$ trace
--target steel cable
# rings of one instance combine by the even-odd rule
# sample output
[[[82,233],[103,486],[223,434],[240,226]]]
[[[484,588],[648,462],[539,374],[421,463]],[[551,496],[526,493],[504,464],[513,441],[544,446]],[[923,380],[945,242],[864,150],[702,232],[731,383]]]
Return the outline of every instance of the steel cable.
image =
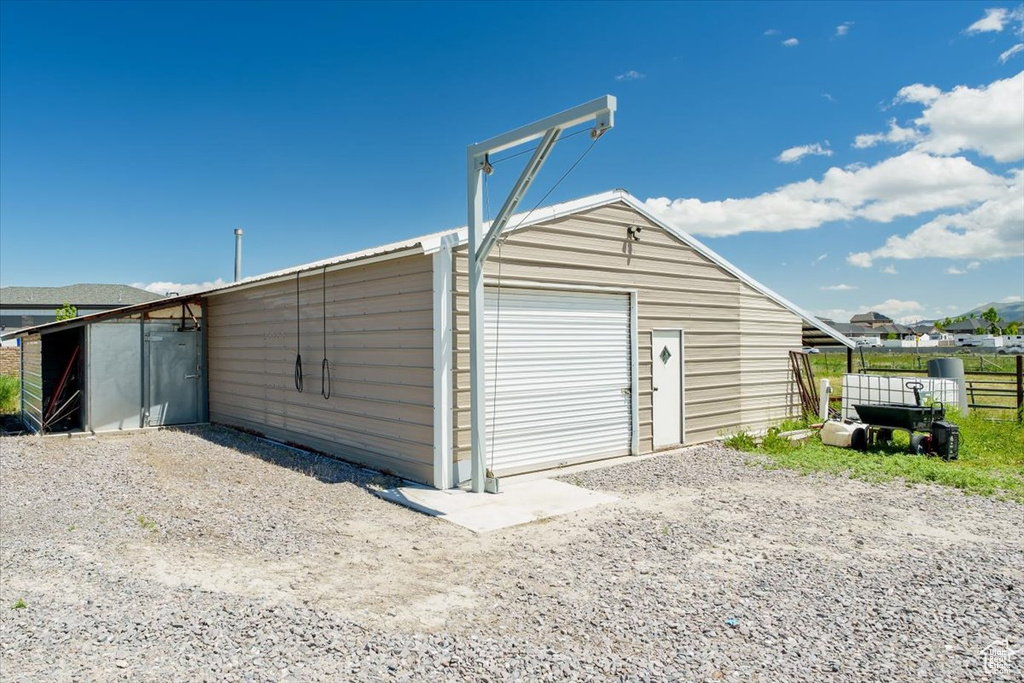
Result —
[[[505,237],[499,236],[496,243],[498,250],[498,257],[497,262],[498,268],[497,279],[498,289],[495,316],[495,351],[494,374],[494,389],[492,401],[491,429],[489,430],[490,444],[488,451],[490,465],[487,470],[487,476],[493,476],[494,447],[497,404],[498,373],[500,338],[501,286],[501,252]],[[591,143],[541,198],[509,232],[513,232],[523,225],[530,216],[575,169],[592,150],[600,136],[592,139]],[[485,223],[490,210],[488,175],[484,173],[484,181]],[[531,149],[490,162],[492,165],[532,151]],[[585,128],[562,139],[566,139],[586,131]]]
[[[299,278],[299,273],[296,273],[296,321],[297,343],[297,352],[294,371],[294,381],[296,390],[301,394],[304,388],[302,362],[301,359],[301,342],[300,319]]]
[[[532,152],[536,150],[537,146],[534,146],[527,149],[498,158],[489,160],[492,167],[496,165],[509,160]],[[560,136],[559,140],[563,141],[571,138],[583,133],[591,132],[591,129],[585,128],[564,136]]]
[[[326,307],[326,265],[323,269],[322,280],[323,312],[323,358],[321,366],[321,394],[325,400],[329,399],[331,394],[331,382],[330,365],[327,356],[327,350]]]

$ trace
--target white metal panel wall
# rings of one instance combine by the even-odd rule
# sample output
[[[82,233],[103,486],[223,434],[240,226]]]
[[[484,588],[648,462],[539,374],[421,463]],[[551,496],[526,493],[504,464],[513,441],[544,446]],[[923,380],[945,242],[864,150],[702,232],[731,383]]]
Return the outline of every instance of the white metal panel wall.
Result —
[[[602,293],[501,288],[487,290],[485,297],[486,370],[489,465],[497,475],[557,466],[566,463],[629,454],[631,442],[631,348],[629,295]]]

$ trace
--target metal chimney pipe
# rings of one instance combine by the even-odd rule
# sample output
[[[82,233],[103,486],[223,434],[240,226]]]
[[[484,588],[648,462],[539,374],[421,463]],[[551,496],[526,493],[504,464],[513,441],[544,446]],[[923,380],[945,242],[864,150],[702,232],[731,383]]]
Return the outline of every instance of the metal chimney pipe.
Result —
[[[235,241],[234,279],[237,283],[241,278],[242,245],[242,240],[243,230],[239,228],[234,229]]]

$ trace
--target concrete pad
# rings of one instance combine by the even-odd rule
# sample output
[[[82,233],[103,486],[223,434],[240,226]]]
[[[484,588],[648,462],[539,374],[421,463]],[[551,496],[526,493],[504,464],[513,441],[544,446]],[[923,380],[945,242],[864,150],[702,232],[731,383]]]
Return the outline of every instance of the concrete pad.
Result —
[[[519,525],[616,501],[617,497],[549,479],[518,480],[512,478],[501,481],[501,492],[497,494],[482,493],[476,494],[461,489],[439,490],[417,485],[404,486],[374,491],[383,499],[400,504],[429,515],[438,517],[478,533]]]

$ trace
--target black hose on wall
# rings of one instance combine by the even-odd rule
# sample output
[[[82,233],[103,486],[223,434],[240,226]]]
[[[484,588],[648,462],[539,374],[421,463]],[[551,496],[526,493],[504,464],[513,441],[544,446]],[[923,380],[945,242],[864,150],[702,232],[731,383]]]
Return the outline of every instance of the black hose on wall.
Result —
[[[302,394],[304,387],[301,354],[300,310],[299,305],[299,273],[296,273],[296,320],[297,342],[297,353],[295,362],[294,375],[295,389]]]
[[[324,354],[321,366],[321,394],[325,400],[330,398],[331,392],[331,382],[330,365],[327,358],[326,319],[326,265],[323,269],[322,280],[323,314],[323,352]]]

